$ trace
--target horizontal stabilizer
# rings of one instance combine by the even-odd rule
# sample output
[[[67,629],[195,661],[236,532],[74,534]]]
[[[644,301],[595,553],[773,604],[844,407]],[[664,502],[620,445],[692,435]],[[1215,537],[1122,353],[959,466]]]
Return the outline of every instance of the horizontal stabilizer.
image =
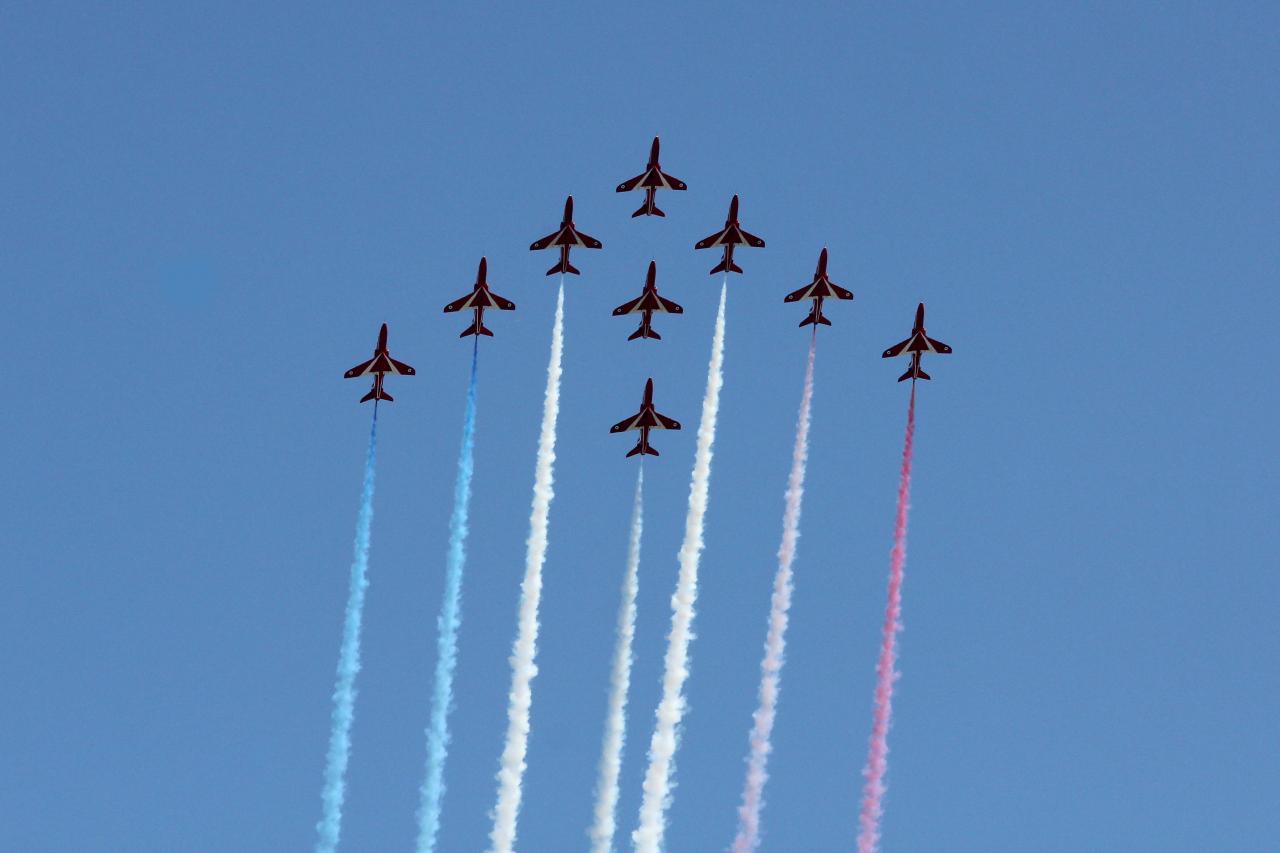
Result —
[[[637,330],[628,337],[628,341],[643,338],[647,338],[657,340],[661,340],[661,336],[653,329],[642,324]]]
[[[545,275],[549,276],[559,273],[565,273],[569,274],[580,275],[580,271],[566,261],[566,262],[562,264],[558,263],[548,270]]]
[[[472,335],[478,335],[493,336],[494,333],[477,320],[459,335],[460,338]]]
[[[925,380],[931,380],[930,376],[922,370],[918,368],[910,368],[899,377],[897,381],[901,382],[909,378],[917,378]]]
[[[725,260],[710,270],[709,274],[713,275],[717,273],[726,271],[742,274],[743,270],[736,264],[727,260]]]
[[[636,218],[643,215],[654,215],[665,218],[665,213],[655,206],[651,206],[646,202],[632,214],[632,218]]]
[[[655,449],[640,442],[630,451],[626,455],[627,458],[638,455],[647,455],[660,456],[659,452]]]
[[[817,323],[818,324],[830,326],[831,322],[823,314],[818,314],[815,321],[815,315],[812,313],[799,323],[800,327]]]
[[[384,400],[390,402],[394,401],[393,397],[380,388],[376,387],[369,391],[366,395],[361,398],[360,402],[362,403],[374,400]]]

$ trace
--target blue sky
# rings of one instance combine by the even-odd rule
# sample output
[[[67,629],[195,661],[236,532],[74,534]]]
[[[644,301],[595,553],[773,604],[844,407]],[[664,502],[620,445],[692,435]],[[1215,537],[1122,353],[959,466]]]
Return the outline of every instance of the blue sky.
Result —
[[[1280,835],[1280,689],[1272,340],[1279,266],[1277,8],[1268,4],[931,4],[651,4],[642,11],[598,5],[400,4],[360,10],[302,4],[133,4],[129,8],[63,3],[10,6],[0,31],[0,254],[4,472],[0,849],[295,851],[312,846],[369,410],[341,371],[367,357],[380,322],[390,322],[392,354],[418,367],[382,414],[369,592],[344,837],[349,851],[409,849],[414,836],[449,511],[470,347],[439,307],[465,292],[484,253],[494,290],[519,304],[481,345],[475,497],[442,850],[481,850],[493,802],[555,285],[527,244],[555,227],[566,192],[576,194],[578,225],[605,242],[567,286],[564,393],[520,849],[585,850],[634,470],[626,439],[608,435],[653,375],[661,409],[690,427],[654,439],[664,456],[650,464],[634,682],[620,821],[633,828],[658,682],[718,283],[691,244],[720,226],[731,194],[768,248],[744,253],[729,296],[726,373],[670,852],[722,850],[733,836],[807,337],[782,295],[809,279],[820,247],[857,301],[832,306],[820,337],[810,465],[789,646],[764,818],[766,850],[851,850],[870,710],[907,390],[877,353],[906,335],[916,301],[927,301],[930,333],[956,347],[922,387],[897,702],[884,833],[885,850],[1270,850]],[[634,325],[608,312],[638,292],[651,257],[663,294],[685,305],[652,347],[624,341]],[[663,135],[663,166],[691,186],[662,200],[667,220],[630,220],[639,199],[611,188],[640,170],[652,135]]]

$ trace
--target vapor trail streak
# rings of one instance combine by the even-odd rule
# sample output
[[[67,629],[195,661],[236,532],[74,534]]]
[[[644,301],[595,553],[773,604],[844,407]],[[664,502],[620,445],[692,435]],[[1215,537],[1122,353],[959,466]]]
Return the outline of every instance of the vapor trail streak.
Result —
[[[428,762],[420,793],[418,853],[433,853],[440,825],[441,804],[444,791],[443,777],[450,737],[448,719],[453,703],[453,683],[458,654],[457,641],[460,624],[461,586],[466,557],[465,546],[468,533],[468,519],[472,480],[479,336],[474,341],[469,384],[466,399],[461,447],[455,484],[454,505],[450,521],[444,596],[438,620],[438,643],[431,716],[427,730]]]
[[[643,466],[637,475],[627,561],[617,625],[617,638],[611,674],[611,683],[596,793],[593,825],[589,834],[592,842],[591,853],[611,853],[616,827],[616,808],[619,795],[619,778],[625,735],[626,705],[630,679],[638,586],[638,573],[643,525]]]
[[[366,589],[375,478],[377,410],[375,404],[364,470],[360,509],[358,515],[349,589],[333,699],[332,725],[322,789],[322,817],[316,826],[319,836],[316,849],[320,853],[330,853],[335,850],[340,836],[342,812],[345,793],[345,776],[351,749],[350,733],[356,695],[355,680],[360,668],[359,651],[362,616]]]
[[[530,728],[531,682],[538,672],[535,662],[542,575],[548,540],[548,514],[553,495],[553,471],[561,373],[564,289],[562,276],[558,294],[544,402],[543,418],[537,455],[525,570],[518,613],[518,629],[511,656],[512,678],[509,699],[507,736],[497,777],[499,784],[490,839],[490,853],[511,853],[516,838],[516,823],[522,797],[522,784]]]
[[[649,750],[649,761],[644,781],[638,828],[631,834],[636,853],[659,853],[665,833],[665,815],[670,803],[674,760],[685,703],[682,691],[689,674],[688,664],[700,555],[703,548],[703,535],[720,393],[723,382],[722,366],[727,288],[727,272],[719,302],[690,488],[685,535],[680,552],[677,586],[672,598],[673,618],[664,663],[663,694],[656,712],[656,722]]]
[[[785,497],[782,538],[779,550],[764,655],[761,665],[761,681],[759,691],[759,705],[753,716],[754,724],[750,736],[750,749],[739,817],[739,829],[732,848],[735,853],[750,853],[758,848],[760,815],[763,804],[762,796],[767,777],[766,766],[771,747],[771,734],[775,719],[781,669],[784,662],[785,638],[792,595],[792,570],[797,544],[807,458],[816,343],[816,326],[809,349],[797,424],[792,463]]]
[[[893,686],[898,676],[895,670],[896,656],[896,635],[900,631],[901,593],[905,562],[910,480],[915,420],[915,391],[913,382],[908,412],[897,502],[897,508],[886,609],[882,632],[882,643],[877,666],[877,681],[874,697],[873,723],[866,766],[863,771],[865,782],[860,816],[859,853],[873,853],[878,847],[883,798],[886,788],[884,781],[888,766],[887,735],[891,720]]]

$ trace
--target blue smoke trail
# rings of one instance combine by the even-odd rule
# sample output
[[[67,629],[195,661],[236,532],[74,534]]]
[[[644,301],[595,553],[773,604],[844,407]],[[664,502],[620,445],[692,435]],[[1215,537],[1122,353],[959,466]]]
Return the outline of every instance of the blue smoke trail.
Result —
[[[348,599],[333,699],[332,725],[322,792],[323,812],[317,827],[319,837],[316,848],[319,853],[332,853],[337,847],[341,826],[341,814],[345,792],[345,774],[350,754],[350,736],[356,692],[354,683],[360,668],[359,647],[363,605],[368,582],[367,575],[373,505],[376,446],[377,411],[375,403],[364,472],[360,511],[358,517]]]
[[[468,516],[472,482],[478,353],[478,335],[473,351],[454,497],[454,507],[450,521],[444,597],[438,621],[438,643],[432,712],[427,730],[428,756],[426,775],[420,793],[418,852],[425,853],[434,851],[440,824],[441,803],[444,791],[443,777],[449,741],[448,716],[453,706],[453,682],[457,659],[457,637],[461,619],[460,612],[461,585],[465,559],[465,544],[468,534]]]

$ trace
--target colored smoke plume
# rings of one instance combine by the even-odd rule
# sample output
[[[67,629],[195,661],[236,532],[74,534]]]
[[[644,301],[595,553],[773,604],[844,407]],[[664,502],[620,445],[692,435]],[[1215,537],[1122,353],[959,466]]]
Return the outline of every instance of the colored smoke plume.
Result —
[[[345,796],[345,775],[351,751],[350,735],[356,696],[355,681],[360,668],[360,635],[367,580],[375,480],[377,409],[375,402],[363,476],[363,483],[355,537],[353,559],[333,701],[332,724],[322,790],[322,817],[317,826],[319,836],[316,849],[320,853],[330,853],[336,849],[340,836],[343,804]]]
[[[874,696],[873,722],[867,762],[863,772],[865,780],[859,823],[858,853],[874,853],[878,846],[888,763],[887,735],[891,723],[893,686],[898,676],[896,669],[896,639],[900,628],[901,596],[905,562],[910,480],[915,422],[915,391],[913,382],[909,406],[897,500],[897,509],[886,608],[882,631],[882,642],[877,667],[877,681]]]
[[[438,620],[438,642],[431,715],[427,731],[428,758],[426,772],[420,793],[419,826],[417,853],[432,853],[435,849],[439,828],[444,785],[443,778],[450,738],[448,719],[453,703],[453,685],[458,653],[457,642],[461,619],[461,586],[466,557],[465,546],[468,534],[468,519],[472,480],[479,336],[476,335],[466,398],[461,446],[454,492],[454,504],[450,520],[444,596]]]
[[[781,670],[784,662],[785,638],[792,595],[792,568],[796,552],[807,459],[816,341],[816,326],[809,350],[797,423],[792,462],[785,496],[782,539],[778,553],[778,567],[775,575],[759,691],[759,705],[753,716],[754,723],[750,736],[750,749],[739,817],[739,829],[732,848],[733,853],[751,853],[759,847],[760,815],[763,805],[763,791],[767,778],[766,766],[771,747],[771,734],[775,720]]]

